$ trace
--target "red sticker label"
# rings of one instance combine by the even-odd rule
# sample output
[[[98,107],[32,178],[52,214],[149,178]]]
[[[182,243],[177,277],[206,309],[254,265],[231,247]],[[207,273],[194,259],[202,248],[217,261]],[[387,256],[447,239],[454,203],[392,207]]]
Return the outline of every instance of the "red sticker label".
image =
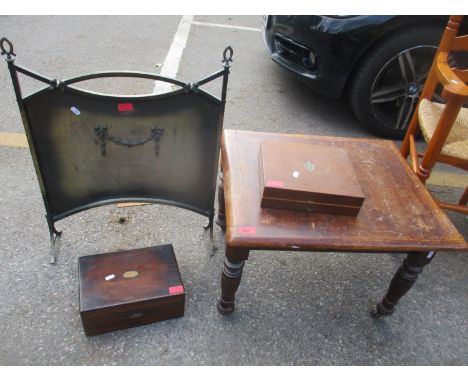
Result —
[[[116,106],[118,106],[118,111],[121,112],[127,112],[132,111],[134,110],[133,105],[132,103],[120,103]]]
[[[284,186],[284,185],[283,181],[274,180],[270,180],[267,182],[267,186],[269,187],[278,188],[283,188]]]
[[[171,295],[173,294],[177,294],[185,292],[184,291],[184,289],[182,285],[178,285],[176,286],[172,286],[168,288]]]
[[[238,228],[238,232],[241,234],[255,234],[256,232],[256,227],[250,226],[242,226]]]

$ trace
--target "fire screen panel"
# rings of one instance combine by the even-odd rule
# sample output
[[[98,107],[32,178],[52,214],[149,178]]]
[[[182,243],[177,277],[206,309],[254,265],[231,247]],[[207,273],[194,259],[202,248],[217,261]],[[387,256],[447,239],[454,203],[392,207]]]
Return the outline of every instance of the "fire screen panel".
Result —
[[[25,99],[25,108],[30,120],[29,126],[39,166],[42,173],[50,211],[54,220],[108,200],[153,200],[187,208],[208,216],[212,210],[214,201],[213,182],[214,163],[217,159],[220,103],[200,93],[186,92],[163,96],[124,98],[100,96],[66,87],[62,89],[46,90]]]

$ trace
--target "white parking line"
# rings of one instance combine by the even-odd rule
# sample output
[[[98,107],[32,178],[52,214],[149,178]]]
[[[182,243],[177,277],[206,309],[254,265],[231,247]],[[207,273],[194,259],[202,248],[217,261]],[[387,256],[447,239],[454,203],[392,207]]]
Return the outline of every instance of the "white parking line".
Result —
[[[225,24],[221,24],[205,22],[196,21],[192,21],[192,24],[195,25],[201,26],[214,27],[225,28],[241,30],[257,32],[261,32],[261,29],[259,28],[248,27],[240,26]]]
[[[183,16],[181,20],[171,45],[160,72],[161,75],[166,77],[175,78],[177,74],[181,58],[186,45],[193,19],[193,16]],[[153,94],[160,94],[172,91],[176,86],[169,83],[159,81],[155,81],[155,84]]]
[[[194,21],[192,16],[183,16],[181,20],[167,55],[161,69],[160,74],[167,77],[176,78],[179,66],[186,44],[192,24],[200,26],[224,28],[257,32],[261,32],[261,28],[256,28],[233,25]],[[153,94],[160,94],[173,91],[177,86],[161,81],[155,81],[153,92]]]

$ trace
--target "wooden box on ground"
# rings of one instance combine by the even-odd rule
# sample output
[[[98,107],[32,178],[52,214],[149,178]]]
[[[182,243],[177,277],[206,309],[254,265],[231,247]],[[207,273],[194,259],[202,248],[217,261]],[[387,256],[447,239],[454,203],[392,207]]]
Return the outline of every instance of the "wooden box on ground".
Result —
[[[259,165],[259,176],[262,207],[286,209],[313,212],[329,213],[342,215],[357,216],[364,201],[364,194],[360,187],[348,155],[345,149],[319,145],[272,141],[264,140],[260,146]]]
[[[85,332],[88,336],[179,317],[184,315],[185,293],[172,245],[163,245],[148,248],[87,256],[79,258],[80,297],[80,314]]]

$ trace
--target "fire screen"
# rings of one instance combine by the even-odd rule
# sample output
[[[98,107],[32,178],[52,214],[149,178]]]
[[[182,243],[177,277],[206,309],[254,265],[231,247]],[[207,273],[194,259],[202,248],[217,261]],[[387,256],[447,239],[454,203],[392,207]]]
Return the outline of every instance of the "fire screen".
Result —
[[[211,234],[213,226],[215,189],[229,69],[232,61],[232,48],[226,48],[223,54],[223,69],[198,82],[188,83],[150,73],[124,71],[95,73],[64,80],[50,79],[16,64],[12,43],[3,37],[0,41],[1,54],[6,56],[7,61],[44,202],[53,248],[53,244],[60,233],[53,227],[56,221],[86,209],[120,201],[132,201],[167,204],[188,209],[208,217]],[[70,86],[75,83],[105,77],[109,78],[130,77],[168,82],[180,88],[167,94],[155,95],[121,96],[96,93]],[[26,97],[22,97],[18,72],[49,85]],[[200,86],[219,77],[223,78],[221,99],[201,90]]]

